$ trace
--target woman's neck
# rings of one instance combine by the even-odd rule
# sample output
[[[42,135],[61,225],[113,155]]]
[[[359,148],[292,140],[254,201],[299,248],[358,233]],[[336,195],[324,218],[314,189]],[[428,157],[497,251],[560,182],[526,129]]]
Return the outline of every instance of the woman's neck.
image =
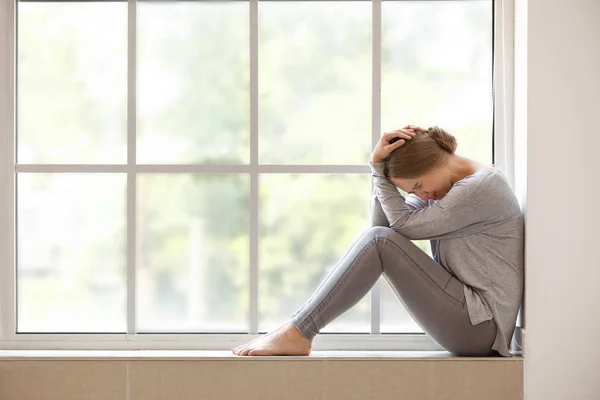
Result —
[[[484,169],[489,169],[493,168],[493,167],[459,155],[453,154],[449,160],[447,167],[451,177],[452,186],[456,182],[474,173],[479,170]]]

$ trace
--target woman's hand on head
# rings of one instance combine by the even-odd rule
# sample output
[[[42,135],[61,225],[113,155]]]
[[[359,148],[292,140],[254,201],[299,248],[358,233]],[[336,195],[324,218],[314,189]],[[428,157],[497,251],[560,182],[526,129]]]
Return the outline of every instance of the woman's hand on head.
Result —
[[[414,125],[408,125],[402,129],[405,129],[422,132],[428,132],[428,130],[420,127],[418,127]]]
[[[383,134],[372,153],[371,160],[372,163],[376,163],[384,161],[391,153],[394,150],[402,146],[408,140],[415,136],[414,128],[404,128],[398,130],[387,132]]]

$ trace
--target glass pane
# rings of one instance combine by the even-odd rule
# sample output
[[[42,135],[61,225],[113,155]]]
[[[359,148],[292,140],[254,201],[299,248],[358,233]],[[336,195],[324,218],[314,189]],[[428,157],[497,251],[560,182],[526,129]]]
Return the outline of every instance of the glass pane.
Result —
[[[412,316],[395,293],[385,278],[381,278],[381,333],[424,333],[423,329],[415,322]],[[415,240],[413,242],[431,257],[430,241],[426,240]]]
[[[141,331],[173,331],[246,332],[248,327],[249,285],[249,179],[247,175],[215,175],[143,174],[138,177],[137,196],[138,213],[137,234],[137,284],[138,326]]]
[[[18,41],[17,46],[18,66],[17,96],[18,140],[18,162],[23,163],[126,163],[127,16],[127,4],[123,2],[88,3],[84,2],[20,2],[18,9]]]
[[[458,142],[458,153],[485,163],[492,163],[492,1],[383,1],[382,9],[382,130],[392,130],[411,124],[427,127],[437,125],[456,135]]]
[[[17,209],[18,226],[17,239],[17,270],[18,332],[126,332],[126,177],[121,174],[18,174]]]
[[[269,331],[288,320],[290,315],[307,300],[328,272],[345,253],[352,241],[368,227],[368,203],[371,189],[370,176],[363,174],[308,174],[302,175],[270,174],[260,176],[260,197],[261,201],[260,218],[259,281],[259,331]],[[370,332],[370,295],[367,294],[357,305],[325,328],[322,332]]]
[[[367,1],[300,2],[287,1],[283,2],[261,2],[259,8],[259,94],[260,162],[280,164],[362,164],[367,163],[371,144],[371,4]]]
[[[142,163],[221,163],[230,164],[249,163],[249,2],[170,2],[166,3],[138,2],[138,161]]]

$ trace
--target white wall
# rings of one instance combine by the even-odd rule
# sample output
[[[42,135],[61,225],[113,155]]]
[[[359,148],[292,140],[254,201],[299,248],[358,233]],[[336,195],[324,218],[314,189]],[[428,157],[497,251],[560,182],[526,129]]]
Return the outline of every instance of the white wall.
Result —
[[[527,137],[526,262],[526,291],[525,400],[551,400],[600,399],[600,198],[600,0],[516,0],[515,41],[518,45],[515,64],[517,107],[527,107],[526,116],[521,109],[515,118],[516,135],[521,141]]]

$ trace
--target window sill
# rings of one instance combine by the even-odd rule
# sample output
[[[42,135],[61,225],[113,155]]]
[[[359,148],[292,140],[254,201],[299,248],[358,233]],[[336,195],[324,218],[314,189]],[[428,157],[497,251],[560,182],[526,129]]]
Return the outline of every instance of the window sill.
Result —
[[[43,399],[79,400],[83,399],[146,400],[246,399],[251,400],[280,399],[294,400],[319,399],[337,399],[352,400],[405,398],[410,399],[485,400],[523,400],[523,357],[456,357],[445,351],[388,351],[384,350],[358,351],[315,351],[308,357],[241,357],[224,350],[0,350],[0,399]]]
[[[0,361],[15,360],[25,361],[36,360],[165,360],[217,360],[221,361],[230,360],[246,360],[250,361],[273,360],[303,360],[307,361],[340,359],[347,360],[429,360],[433,359],[455,361],[459,360],[472,361],[480,360],[485,361],[507,362],[514,361],[524,361],[520,353],[513,353],[514,357],[456,357],[445,351],[313,351],[310,356],[278,356],[256,357],[242,357],[234,355],[231,351],[167,350],[0,350]]]

